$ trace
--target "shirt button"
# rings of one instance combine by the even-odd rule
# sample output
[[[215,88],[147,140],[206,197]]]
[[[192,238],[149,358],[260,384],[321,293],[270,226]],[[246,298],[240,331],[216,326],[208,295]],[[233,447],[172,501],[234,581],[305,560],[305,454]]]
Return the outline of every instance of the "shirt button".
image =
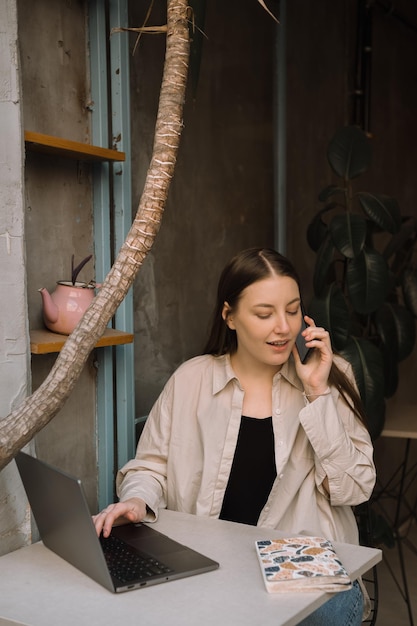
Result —
[[[285,476],[284,475],[283,473],[279,475],[279,479],[281,479]]]
[[[282,440],[278,440],[277,444],[280,448],[283,444],[283,441]]]
[[[278,407],[276,410],[275,408],[275,413],[276,415],[280,415],[281,413],[281,411]]]

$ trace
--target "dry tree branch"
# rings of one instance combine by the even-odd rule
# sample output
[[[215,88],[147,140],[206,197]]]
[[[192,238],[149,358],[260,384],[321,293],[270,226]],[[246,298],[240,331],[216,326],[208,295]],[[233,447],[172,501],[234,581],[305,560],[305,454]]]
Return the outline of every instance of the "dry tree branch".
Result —
[[[160,26],[126,27],[116,27],[111,30],[111,34],[123,32],[133,32],[143,34],[143,33],[152,34],[158,34],[165,33],[169,30],[167,25],[162,25]]]
[[[258,0],[258,1],[268,14],[278,23],[279,23],[279,21],[268,8],[265,3],[264,0]]]

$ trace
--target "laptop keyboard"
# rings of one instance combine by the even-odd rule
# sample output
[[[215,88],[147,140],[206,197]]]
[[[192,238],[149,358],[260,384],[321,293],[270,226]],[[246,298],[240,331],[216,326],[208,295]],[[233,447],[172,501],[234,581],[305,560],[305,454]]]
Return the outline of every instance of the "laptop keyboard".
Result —
[[[114,536],[110,535],[108,538],[100,537],[100,541],[109,570],[111,575],[123,583],[128,583],[133,581],[146,579],[154,576],[171,572],[172,570],[158,560],[140,554],[131,546],[125,542]]]

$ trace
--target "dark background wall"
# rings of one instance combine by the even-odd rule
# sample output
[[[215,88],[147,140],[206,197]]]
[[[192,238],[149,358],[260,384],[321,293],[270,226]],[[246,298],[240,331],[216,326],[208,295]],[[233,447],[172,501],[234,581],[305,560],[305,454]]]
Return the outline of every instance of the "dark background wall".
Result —
[[[341,2],[324,1],[317,3],[293,0],[287,3],[288,79],[287,90],[287,168],[288,254],[297,262],[307,299],[312,295],[311,281],[315,255],[306,244],[306,228],[311,218],[323,206],[318,200],[319,190],[336,181],[327,162],[326,151],[329,140],[340,126],[353,123],[355,103],[358,6],[365,3],[348,0]],[[355,188],[396,197],[403,215],[417,215],[417,189],[415,172],[417,163],[417,4],[411,0],[396,2],[393,12],[386,11],[387,2],[373,2],[370,62],[370,79],[365,97],[369,98],[369,130],[373,156],[370,170],[358,179]],[[395,416],[402,413],[404,405],[411,405],[413,414],[417,414],[417,403],[414,390],[417,371],[417,350],[400,365],[400,380],[397,394],[388,402],[387,415]],[[384,481],[401,458],[405,440],[380,437],[374,446],[379,478]]]
[[[317,3],[293,0],[287,3],[288,23],[288,115],[287,119],[288,153],[288,251],[300,260],[300,268],[307,290],[311,279],[311,264],[316,257],[305,245],[305,228],[312,216],[320,207],[317,197],[320,190],[334,181],[326,157],[327,144],[339,126],[352,123],[355,98],[357,23],[357,7],[360,3],[350,0],[335,3],[327,0]],[[368,94],[370,101],[370,129],[373,154],[372,165],[368,173],[359,179],[362,188],[396,197],[404,214],[415,213],[416,196],[415,171],[417,160],[417,66],[416,62],[417,40],[417,4],[410,0],[395,3],[395,11],[389,14],[381,8],[381,3],[373,2],[371,66],[371,75]]]

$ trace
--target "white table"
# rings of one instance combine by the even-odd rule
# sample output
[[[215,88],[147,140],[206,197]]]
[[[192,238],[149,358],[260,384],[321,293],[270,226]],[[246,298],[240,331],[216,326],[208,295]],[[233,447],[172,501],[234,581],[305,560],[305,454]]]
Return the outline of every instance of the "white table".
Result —
[[[191,577],[116,595],[103,588],[50,551],[40,543],[25,547],[0,558],[0,616],[34,626],[113,626],[122,624],[126,626],[198,626],[253,626],[262,622],[279,626],[296,624],[332,596],[323,593],[283,594],[269,594],[265,589],[255,551],[254,540],[284,536],[277,531],[164,510],[155,526],[160,531],[218,561],[221,565],[218,570]],[[367,571],[381,560],[381,550],[336,543],[335,546],[350,575],[355,578]]]

